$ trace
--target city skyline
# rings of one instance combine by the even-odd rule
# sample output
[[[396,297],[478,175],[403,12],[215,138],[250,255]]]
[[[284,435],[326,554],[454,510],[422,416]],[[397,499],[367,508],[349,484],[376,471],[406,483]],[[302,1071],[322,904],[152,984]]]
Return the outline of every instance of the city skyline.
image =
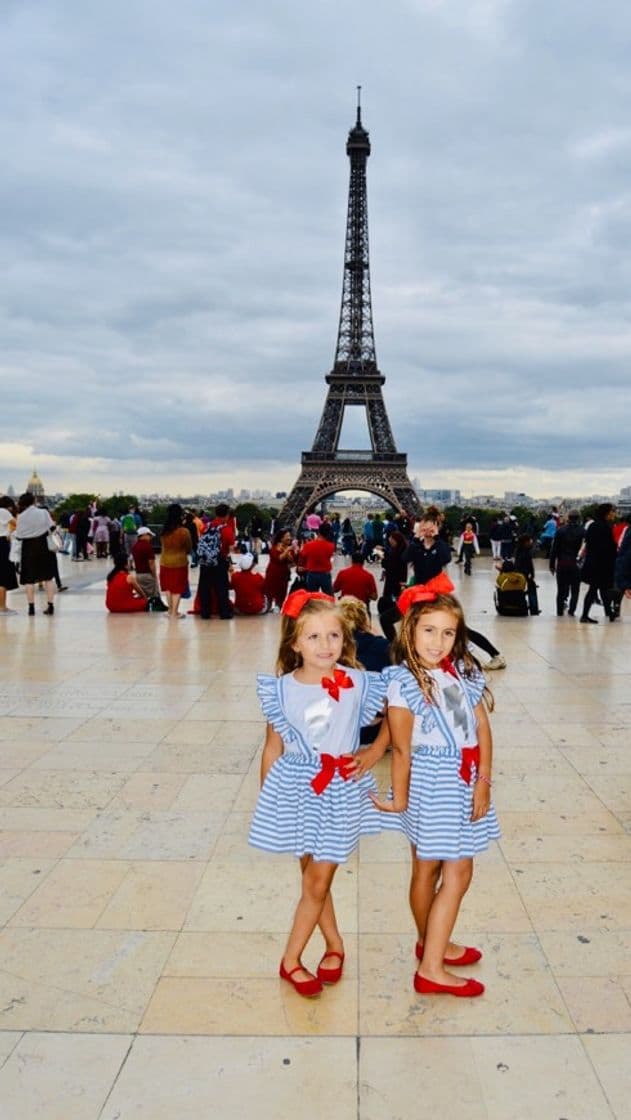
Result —
[[[371,0],[356,9],[324,4],[304,12],[276,5],[182,2],[176,12],[162,0],[147,15],[115,0],[105,10],[52,0],[48,5],[7,5],[2,15],[3,175],[3,274],[1,375],[7,387],[9,420],[0,439],[0,475],[15,486],[36,467],[52,488],[68,489],[79,479],[96,492],[159,484],[181,492],[246,486],[254,476],[271,490],[290,490],[324,401],[339,312],[348,170],[344,148],[359,81],[372,150],[367,181],[376,351],[395,440],[424,487],[458,487],[466,494],[523,490],[535,495],[614,493],[631,480],[631,396],[628,392],[631,196],[628,192],[631,100],[625,51],[631,16],[621,0],[609,4],[607,20],[566,0],[558,4],[403,0],[384,9]]]

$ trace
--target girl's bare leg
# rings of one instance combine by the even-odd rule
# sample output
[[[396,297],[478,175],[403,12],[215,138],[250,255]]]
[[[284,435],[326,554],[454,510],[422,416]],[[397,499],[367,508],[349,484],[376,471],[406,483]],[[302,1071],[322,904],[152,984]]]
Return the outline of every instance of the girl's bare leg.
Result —
[[[428,915],[437,890],[442,868],[442,861],[434,860],[421,860],[417,858],[414,846],[412,846],[412,869],[409,894],[410,905],[417,929],[419,942],[424,944]],[[445,956],[452,958],[460,957],[464,951],[465,947],[449,940]]]
[[[343,941],[337,922],[331,891],[329,889],[318,921],[318,925],[325,941],[326,952],[342,954],[344,950]],[[305,856],[300,859],[301,869],[303,873],[312,856]]]
[[[177,617],[178,613],[178,609],[181,595],[172,593],[171,596],[171,602],[170,611],[173,617]]]
[[[470,884],[473,871],[473,859],[462,859],[454,861],[444,861],[442,865],[442,880],[430,908],[426,923],[423,959],[418,968],[418,973],[425,978],[441,984],[462,985],[467,982],[465,978],[459,977],[446,971],[443,962],[462,900]]]
[[[428,916],[434,899],[441,871],[441,861],[435,860],[421,860],[416,857],[414,848],[412,848],[412,867],[409,894],[410,907],[416,924],[419,941],[424,942]]]
[[[338,864],[315,860],[306,856],[307,861],[302,872],[302,894],[296,909],[292,926],[283,957],[284,968],[290,971],[300,965],[300,958],[314,930],[320,921]],[[299,980],[309,979],[312,975],[304,968],[295,978]]]

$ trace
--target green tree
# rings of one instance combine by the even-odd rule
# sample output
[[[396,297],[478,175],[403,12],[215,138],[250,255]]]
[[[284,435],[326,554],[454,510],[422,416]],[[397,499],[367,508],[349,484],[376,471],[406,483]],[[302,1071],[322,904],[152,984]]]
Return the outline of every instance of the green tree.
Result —
[[[90,505],[94,500],[95,496],[93,493],[73,493],[57,506],[53,512],[56,519],[67,513],[71,514],[76,511],[84,509]]]
[[[238,527],[240,532],[244,532],[254,517],[260,518],[266,531],[269,531],[270,523],[271,519],[267,510],[252,502],[244,502],[237,505],[235,509],[235,515]]]

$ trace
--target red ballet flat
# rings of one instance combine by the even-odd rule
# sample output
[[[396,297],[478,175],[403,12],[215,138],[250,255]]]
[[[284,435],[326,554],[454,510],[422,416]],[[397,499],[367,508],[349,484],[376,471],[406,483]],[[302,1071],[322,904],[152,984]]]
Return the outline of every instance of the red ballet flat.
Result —
[[[298,994],[304,997],[310,998],[319,995],[323,990],[321,981],[315,977],[305,980],[300,981],[293,978],[295,973],[299,971],[308,971],[300,964],[290,971],[285,970],[284,961],[280,961],[279,976],[290,983]]]
[[[334,984],[338,982],[342,976],[345,954],[334,951],[324,953],[317,970],[317,978],[323,984]],[[335,957],[339,959],[340,963],[338,967],[332,968],[322,968],[323,962],[329,957]]]
[[[419,994],[447,994],[459,997],[469,998],[480,996],[484,993],[485,989],[484,985],[480,982],[470,978],[466,980],[463,985],[446,985],[431,981],[423,977],[416,973],[414,977],[414,990]]]
[[[454,967],[465,966],[476,963],[482,958],[482,952],[474,947],[465,947],[464,951],[459,957],[455,958],[444,957],[443,964],[450,967]],[[415,948],[415,953],[417,960],[421,961],[423,959],[424,947],[421,942],[417,942]]]

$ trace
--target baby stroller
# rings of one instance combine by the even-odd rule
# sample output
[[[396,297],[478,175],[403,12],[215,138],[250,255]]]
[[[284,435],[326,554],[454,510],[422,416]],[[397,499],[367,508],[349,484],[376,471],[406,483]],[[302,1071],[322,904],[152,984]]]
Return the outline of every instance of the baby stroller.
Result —
[[[505,560],[496,580],[496,589],[494,595],[494,599],[497,612],[501,615],[512,616],[528,616],[527,579],[523,574],[514,570],[511,560]]]

